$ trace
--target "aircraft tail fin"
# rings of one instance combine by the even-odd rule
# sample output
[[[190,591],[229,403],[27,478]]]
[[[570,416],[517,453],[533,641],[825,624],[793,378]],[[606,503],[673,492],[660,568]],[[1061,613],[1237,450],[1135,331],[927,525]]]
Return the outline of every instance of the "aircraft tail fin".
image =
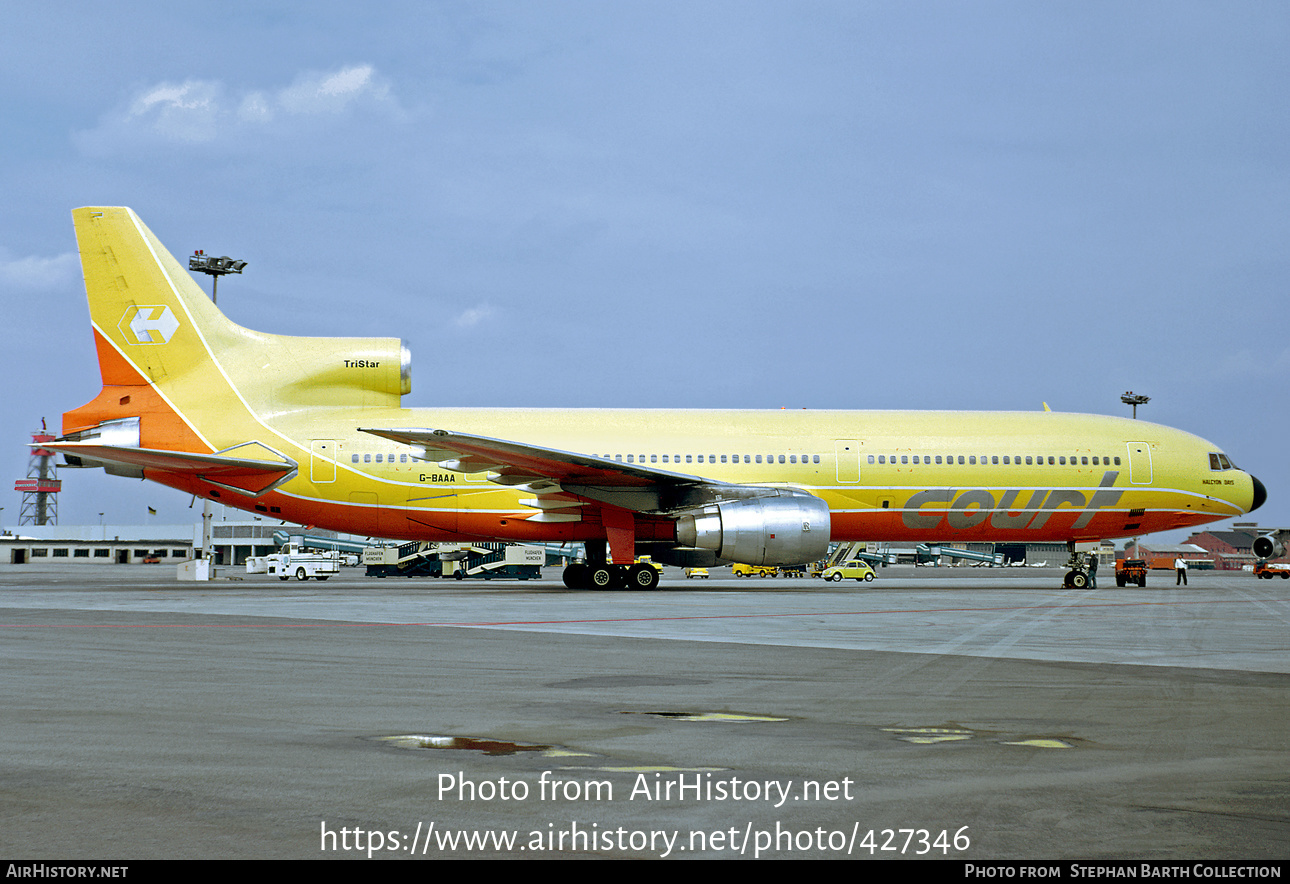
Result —
[[[410,387],[408,356],[399,339],[292,337],[262,333],[241,327],[225,317],[181,264],[128,207],[84,207],[73,212],[103,388],[97,399],[64,415],[63,434],[71,434],[112,421],[138,418],[142,448],[212,452],[264,435],[263,420],[272,415],[315,406],[395,406]]]

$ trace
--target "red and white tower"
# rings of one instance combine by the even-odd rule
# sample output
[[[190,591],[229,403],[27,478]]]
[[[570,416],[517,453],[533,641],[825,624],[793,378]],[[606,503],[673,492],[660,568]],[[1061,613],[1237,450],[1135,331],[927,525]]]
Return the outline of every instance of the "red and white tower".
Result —
[[[61,488],[61,481],[56,476],[55,451],[41,447],[41,443],[54,441],[57,437],[47,432],[42,418],[42,431],[33,434],[27,478],[16,481],[15,490],[23,493],[20,512],[19,525],[38,525],[57,524],[57,495]]]

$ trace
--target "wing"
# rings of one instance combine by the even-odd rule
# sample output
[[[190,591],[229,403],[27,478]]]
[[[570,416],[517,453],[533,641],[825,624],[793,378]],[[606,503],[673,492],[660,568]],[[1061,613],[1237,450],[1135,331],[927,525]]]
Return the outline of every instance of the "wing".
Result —
[[[701,505],[715,499],[753,496],[750,487],[717,482],[702,477],[652,468],[644,465],[511,441],[438,429],[404,428],[359,428],[365,432],[422,449],[420,458],[437,462],[442,468],[462,472],[490,472],[490,480],[503,485],[516,486],[539,495],[537,500],[526,502],[543,510],[553,510],[571,494],[641,513],[658,513]],[[755,489],[756,493],[765,493],[766,489]]]

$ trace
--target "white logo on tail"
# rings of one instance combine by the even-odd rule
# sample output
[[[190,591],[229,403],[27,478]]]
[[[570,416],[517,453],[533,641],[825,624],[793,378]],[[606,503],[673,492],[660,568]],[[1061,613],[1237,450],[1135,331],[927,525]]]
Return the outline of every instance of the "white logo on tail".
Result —
[[[135,305],[128,308],[118,324],[119,329],[128,344],[163,344],[169,341],[179,326],[179,322],[169,307],[164,305],[142,306]]]

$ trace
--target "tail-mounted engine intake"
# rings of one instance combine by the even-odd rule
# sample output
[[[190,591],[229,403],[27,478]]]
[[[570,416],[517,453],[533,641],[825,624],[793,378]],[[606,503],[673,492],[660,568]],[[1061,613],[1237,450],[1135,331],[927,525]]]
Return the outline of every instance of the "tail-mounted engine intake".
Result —
[[[799,564],[821,559],[826,555],[830,536],[829,506],[822,500],[802,491],[778,490],[759,497],[722,501],[681,516],[677,526],[678,541],[683,546],[714,550],[720,559],[747,564],[764,565]]]

